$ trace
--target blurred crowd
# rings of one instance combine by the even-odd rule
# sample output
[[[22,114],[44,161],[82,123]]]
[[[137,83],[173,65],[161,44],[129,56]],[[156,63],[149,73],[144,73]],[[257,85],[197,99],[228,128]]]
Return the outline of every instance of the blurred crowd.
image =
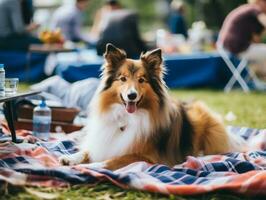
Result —
[[[31,43],[40,43],[42,42],[37,38],[30,34],[40,26],[32,22],[32,19],[34,10],[33,9],[33,5],[31,0],[0,0],[0,50],[26,50]]]
[[[33,22],[34,7],[32,0],[0,0],[0,50],[27,50],[31,44],[52,43],[63,43],[67,41],[76,42],[84,42],[88,48],[96,48],[99,55],[102,55],[105,50],[106,43],[110,42],[127,51],[130,57],[134,57],[147,50],[145,43],[141,38],[138,26],[138,16],[136,12],[130,9],[125,8],[116,0],[106,0],[100,9],[96,13],[93,24],[90,32],[84,32],[84,12],[90,3],[90,0],[75,0],[75,3],[70,5],[63,5],[55,10],[51,17],[49,28],[38,35],[34,35],[34,31],[42,24],[37,24]]]
[[[130,57],[136,57],[142,52],[151,48],[160,47],[166,53],[185,53],[193,51],[212,50],[217,37],[212,31],[208,29],[203,21],[194,22],[189,29],[185,19],[186,5],[182,0],[163,1],[168,3],[168,18],[164,27],[153,32],[155,34],[153,43],[144,41],[139,30],[139,24],[138,13],[132,9],[123,7],[119,0],[105,0],[101,8],[95,12],[93,24],[88,31],[84,31],[84,12],[90,5],[90,0],[74,0],[74,4],[63,5],[57,8],[49,17],[50,21],[48,30],[40,29],[43,31],[36,36],[36,30],[43,24],[37,24],[33,22],[34,8],[32,0],[0,0],[0,50],[27,50],[30,44],[53,43],[63,43],[70,40],[72,43],[83,42],[89,48],[95,48],[98,54],[102,55],[105,49],[105,45],[110,42],[126,51]],[[264,54],[266,47],[260,41],[266,25],[266,0],[249,0],[247,3],[232,11],[225,20],[219,35],[219,42],[225,49],[234,54],[239,54],[244,55],[249,58],[260,59],[264,58]]]

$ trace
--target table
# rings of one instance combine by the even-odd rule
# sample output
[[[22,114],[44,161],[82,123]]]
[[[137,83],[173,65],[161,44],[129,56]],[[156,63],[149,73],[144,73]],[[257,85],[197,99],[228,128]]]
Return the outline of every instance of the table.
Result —
[[[16,135],[14,123],[14,112],[13,108],[14,104],[14,100],[15,100],[18,98],[34,95],[38,94],[41,92],[39,91],[28,91],[30,92],[17,93],[13,95],[8,96],[0,97],[0,103],[4,103],[4,107],[6,108],[4,113],[11,133],[12,141],[13,142],[17,143],[22,141],[17,140]]]
[[[215,52],[211,53],[201,53],[163,55],[164,59],[164,64],[167,69],[167,73],[165,76],[165,81],[168,87],[173,88],[188,88],[202,87],[223,88],[226,83],[230,77],[230,72],[226,66],[223,60],[219,54]],[[93,56],[93,53],[88,53],[88,58],[95,58],[94,60],[82,59],[78,56],[74,56],[75,52],[71,53],[62,53],[57,54],[58,59],[56,70],[56,74],[62,77],[66,80],[70,82],[74,82],[80,80],[91,77],[99,77],[101,73],[100,67],[104,61],[102,57]],[[73,57],[73,59],[68,59],[69,57]]]
[[[66,48],[61,45],[57,44],[32,44],[31,46],[30,44],[28,51],[32,53],[49,53],[53,52],[51,53],[67,52],[71,52],[75,50],[75,49],[70,48]]]
[[[27,60],[26,73],[28,77],[28,75],[30,70],[31,64],[31,57],[32,53],[44,54],[57,53],[63,53],[72,52],[76,50],[77,49],[67,48],[66,48],[59,44],[32,44],[31,46],[30,44],[27,55]],[[28,79],[26,76],[26,80]]]

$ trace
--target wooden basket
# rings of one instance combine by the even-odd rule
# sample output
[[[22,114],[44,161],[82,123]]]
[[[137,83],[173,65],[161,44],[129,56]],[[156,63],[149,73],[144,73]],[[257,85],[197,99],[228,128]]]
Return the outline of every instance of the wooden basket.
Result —
[[[52,117],[51,130],[53,132],[63,131],[63,132],[68,133],[79,130],[84,126],[75,125],[74,126],[73,121],[76,116],[80,111],[78,109],[74,108],[56,108],[52,107],[51,109],[52,113]],[[26,105],[28,104],[24,105],[20,105],[17,110],[16,115],[17,113],[17,119],[15,122],[16,129],[21,129],[32,130],[32,126],[33,110],[35,108],[31,105]]]
[[[73,121],[76,116],[80,111],[78,109],[74,108],[51,108],[52,112],[52,121],[69,123],[73,123]],[[20,105],[17,111],[17,117],[23,119],[28,119],[32,120],[33,116],[33,111],[34,107],[30,105]]]

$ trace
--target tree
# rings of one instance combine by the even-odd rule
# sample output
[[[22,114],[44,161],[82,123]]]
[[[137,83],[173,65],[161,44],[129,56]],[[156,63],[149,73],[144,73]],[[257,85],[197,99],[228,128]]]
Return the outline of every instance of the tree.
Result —
[[[242,4],[246,3],[246,0],[182,0],[186,3],[187,9],[187,13],[186,15],[189,26],[195,21],[201,20],[205,21],[208,27],[212,29],[218,30],[221,26],[226,15],[232,10],[238,6]],[[120,0],[123,6],[128,8],[137,10],[139,14],[142,30],[149,31],[147,30],[152,30],[156,28],[165,27],[165,22],[160,17],[156,11],[155,4],[159,1],[164,1],[169,3],[172,1],[170,0]],[[92,25],[93,17],[97,9],[99,9],[103,4],[105,0],[91,0],[90,5],[87,12],[87,24]]]

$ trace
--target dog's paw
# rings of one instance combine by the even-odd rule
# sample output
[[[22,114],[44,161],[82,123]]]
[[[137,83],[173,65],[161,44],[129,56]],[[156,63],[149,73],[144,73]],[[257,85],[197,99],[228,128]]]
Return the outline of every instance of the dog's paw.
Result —
[[[63,165],[74,165],[84,163],[89,163],[89,156],[88,152],[84,151],[82,151],[69,155],[63,155],[60,157],[59,158],[59,162]]]
[[[73,165],[77,164],[73,158],[71,156],[67,155],[64,155],[59,157],[59,162],[63,165],[70,165],[68,166]]]

